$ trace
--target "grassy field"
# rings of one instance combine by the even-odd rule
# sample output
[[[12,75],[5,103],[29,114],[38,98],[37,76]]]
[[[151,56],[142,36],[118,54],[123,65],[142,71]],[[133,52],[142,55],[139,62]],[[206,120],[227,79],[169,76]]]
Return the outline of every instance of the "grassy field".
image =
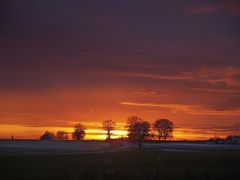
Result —
[[[126,180],[130,179],[137,180],[153,180],[184,179],[189,180],[194,179],[199,180],[201,179],[206,180],[213,179],[230,180],[239,179],[240,163],[240,151],[201,151],[185,152],[150,150],[132,150],[130,151],[109,153],[81,155],[57,155],[29,156],[0,156],[0,163],[1,179],[6,180],[10,179],[25,180],[31,179],[38,180],[98,180]]]

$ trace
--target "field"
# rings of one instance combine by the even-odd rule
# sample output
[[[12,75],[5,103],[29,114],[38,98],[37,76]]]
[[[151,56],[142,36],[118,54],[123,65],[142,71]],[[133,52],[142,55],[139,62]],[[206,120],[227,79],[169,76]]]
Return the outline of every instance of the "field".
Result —
[[[85,149],[81,152],[76,150],[70,152],[70,148],[63,151],[64,147],[63,145],[61,151],[57,151],[47,146],[39,151],[39,146],[23,149],[19,145],[27,142],[22,142],[12,143],[11,147],[8,142],[0,142],[0,162],[1,179],[6,180],[10,179],[27,180],[31,179],[38,180],[46,180],[50,179],[55,180],[105,180],[153,180],[184,179],[189,180],[193,179],[206,180],[213,179],[230,180],[239,179],[240,161],[240,156],[239,145],[232,146],[226,145],[222,146],[199,144],[198,146],[190,143],[189,145],[178,143],[171,145],[171,143],[154,145],[149,144],[145,144],[144,149],[140,150],[123,144],[124,148],[117,146],[108,145],[104,142],[88,142],[76,145],[72,145],[76,148],[86,144],[95,150]],[[93,148],[95,143],[101,143],[102,150]],[[17,147],[13,144],[18,144]]]

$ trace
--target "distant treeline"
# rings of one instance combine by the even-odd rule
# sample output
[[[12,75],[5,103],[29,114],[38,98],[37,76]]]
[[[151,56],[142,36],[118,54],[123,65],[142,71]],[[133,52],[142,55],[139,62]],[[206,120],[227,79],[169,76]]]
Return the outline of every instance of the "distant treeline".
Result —
[[[131,116],[127,118],[126,128],[128,132],[128,138],[130,141],[138,144],[139,148],[141,148],[142,144],[143,141],[148,140],[153,140],[157,138],[160,142],[161,140],[165,141],[169,139],[173,138],[173,134],[174,126],[173,122],[167,119],[158,119],[152,124],[151,125],[148,121],[136,116]],[[83,140],[86,134],[85,132],[86,128],[83,124],[79,123],[73,127],[73,132],[69,133],[65,131],[60,130],[55,133],[48,131],[47,131],[39,138],[42,140],[50,140],[54,139],[61,140],[67,140],[71,137],[75,140]],[[111,119],[109,119],[102,122],[102,127],[106,132],[106,140],[110,140],[111,139],[112,131],[116,129],[116,122]]]

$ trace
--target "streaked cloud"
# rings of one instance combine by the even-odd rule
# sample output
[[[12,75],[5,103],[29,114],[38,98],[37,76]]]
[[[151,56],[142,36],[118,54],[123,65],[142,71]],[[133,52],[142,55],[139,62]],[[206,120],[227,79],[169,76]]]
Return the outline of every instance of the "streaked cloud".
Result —
[[[164,104],[150,103],[146,103],[128,102],[122,102],[119,104],[130,106],[150,107],[157,107],[161,108],[170,109],[172,113],[184,113],[196,115],[240,115],[240,107],[239,107],[236,109],[227,110],[227,109],[222,110],[218,109],[217,111],[216,107],[214,110],[214,107],[210,108],[211,107],[206,107],[199,105],[192,105],[174,104]]]
[[[195,92],[199,92],[213,94],[217,94],[230,95],[235,96],[240,94],[240,91],[237,89],[225,89],[209,88],[189,88],[189,90]]]
[[[191,14],[198,14],[215,13],[219,13],[226,12],[228,13],[240,15],[240,2],[237,0],[224,0],[210,1],[204,0],[202,1],[193,1],[193,3],[194,5],[187,6],[187,8],[185,8],[185,12]]]
[[[95,72],[98,74],[105,74],[114,76],[131,77],[146,78],[163,80],[184,81],[203,82],[207,82],[213,84],[223,83],[227,86],[233,86],[240,87],[240,67],[229,66],[227,67],[216,67],[218,66],[211,68],[207,67],[189,71],[190,70],[183,70],[181,71],[177,70],[177,67],[173,67],[170,68],[176,68],[175,72],[171,74],[172,73],[165,74],[163,73],[168,71],[168,68],[163,69],[159,67],[159,71],[156,71],[156,69],[147,68],[143,70],[136,67],[134,69],[127,71],[129,70],[110,70]]]

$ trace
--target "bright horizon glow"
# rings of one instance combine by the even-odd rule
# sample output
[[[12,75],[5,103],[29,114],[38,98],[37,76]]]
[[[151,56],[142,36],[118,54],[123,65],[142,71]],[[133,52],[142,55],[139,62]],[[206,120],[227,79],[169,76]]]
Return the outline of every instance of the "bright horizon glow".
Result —
[[[73,139],[71,137],[71,133],[73,132],[73,128],[69,127],[31,127],[15,125],[0,125],[1,132],[0,133],[0,139],[11,139],[12,134],[13,134],[15,139],[39,139],[42,134],[46,131],[50,131],[55,133],[59,130],[61,130],[65,131],[69,133],[69,139]],[[175,128],[174,133],[174,138],[171,140],[206,140],[210,138],[217,137],[225,138],[226,136],[231,135],[235,133],[236,135],[236,131],[230,129],[226,131],[226,129],[211,130],[209,129],[202,131],[204,130],[197,130],[193,128]],[[88,129],[88,127],[85,131],[86,133],[85,140],[105,140],[106,138],[106,131],[102,130],[101,127],[97,127],[99,128]],[[127,133],[126,129],[118,130],[117,129],[112,131],[112,139],[122,138],[123,137],[127,137]]]

